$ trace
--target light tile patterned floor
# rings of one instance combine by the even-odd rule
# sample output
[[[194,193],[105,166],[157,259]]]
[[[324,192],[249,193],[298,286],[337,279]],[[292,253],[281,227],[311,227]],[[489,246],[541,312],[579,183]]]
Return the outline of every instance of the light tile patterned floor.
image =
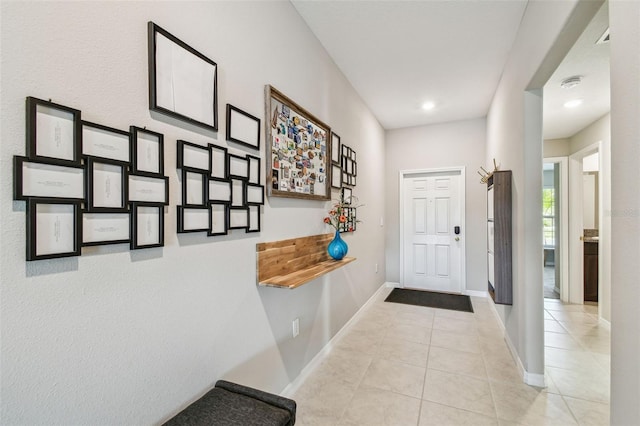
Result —
[[[385,288],[341,337],[333,349],[314,370],[293,396],[298,405],[297,425],[367,425],[412,426],[447,425],[607,425],[609,417],[609,331],[598,322],[596,306],[564,305],[558,300],[545,300],[545,348],[547,389],[540,389],[523,384],[515,364],[501,335],[500,327],[487,301],[481,298],[472,298],[475,314],[383,302],[391,289]]]

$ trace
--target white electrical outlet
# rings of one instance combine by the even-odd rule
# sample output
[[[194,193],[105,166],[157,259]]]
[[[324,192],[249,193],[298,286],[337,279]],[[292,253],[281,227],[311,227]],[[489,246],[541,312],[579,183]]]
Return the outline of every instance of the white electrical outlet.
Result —
[[[378,273],[378,263],[375,263],[375,273]]]
[[[293,338],[297,337],[299,334],[299,318],[297,318],[293,320],[292,325],[292,332]]]

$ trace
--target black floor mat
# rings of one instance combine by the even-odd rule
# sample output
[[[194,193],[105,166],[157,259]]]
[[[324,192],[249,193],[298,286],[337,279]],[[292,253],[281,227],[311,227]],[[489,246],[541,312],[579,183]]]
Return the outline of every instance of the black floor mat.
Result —
[[[418,290],[395,288],[384,301],[389,302],[445,309],[469,312],[473,313],[473,307],[469,296],[463,295]]]

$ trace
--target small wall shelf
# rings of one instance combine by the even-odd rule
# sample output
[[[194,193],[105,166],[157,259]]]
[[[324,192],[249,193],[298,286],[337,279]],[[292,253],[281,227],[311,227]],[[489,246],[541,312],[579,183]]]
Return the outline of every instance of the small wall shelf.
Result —
[[[322,234],[313,236],[256,244],[257,260],[257,281],[260,286],[267,286],[293,289],[356,260],[356,258],[346,257],[339,261],[331,259],[326,250],[328,244],[333,239],[333,234]]]

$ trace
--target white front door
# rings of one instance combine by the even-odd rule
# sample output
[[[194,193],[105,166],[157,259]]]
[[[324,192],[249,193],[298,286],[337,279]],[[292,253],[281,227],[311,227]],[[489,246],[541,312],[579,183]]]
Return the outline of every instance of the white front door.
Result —
[[[462,177],[459,171],[411,174],[404,175],[402,181],[402,192],[403,222],[402,249],[403,287],[459,293],[461,289],[462,261],[462,239],[463,235],[460,185]]]

